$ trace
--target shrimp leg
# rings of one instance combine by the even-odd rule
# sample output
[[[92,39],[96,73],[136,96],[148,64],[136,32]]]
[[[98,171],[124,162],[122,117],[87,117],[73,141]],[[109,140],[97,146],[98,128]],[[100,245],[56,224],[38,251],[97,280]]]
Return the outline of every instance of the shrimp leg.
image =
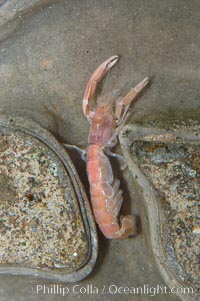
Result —
[[[82,149],[75,145],[67,144],[63,143],[63,146],[67,149],[74,149],[80,153],[81,153],[81,159],[85,161],[86,161],[87,155],[87,151]]]
[[[123,170],[127,168],[127,164],[123,156],[112,152],[109,147],[108,149],[107,147],[106,152],[106,154],[113,157],[118,158],[118,161],[119,159],[122,163],[121,167],[120,165],[120,170]]]

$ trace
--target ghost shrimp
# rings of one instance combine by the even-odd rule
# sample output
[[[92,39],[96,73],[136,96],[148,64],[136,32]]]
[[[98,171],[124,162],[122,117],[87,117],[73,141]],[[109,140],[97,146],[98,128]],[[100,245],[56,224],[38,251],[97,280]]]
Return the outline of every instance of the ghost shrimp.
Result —
[[[112,168],[107,155],[120,156],[111,152],[111,148],[117,144],[119,133],[124,126],[127,119],[129,107],[140,91],[145,87],[148,82],[148,78],[146,78],[139,83],[123,98],[117,101],[115,111],[113,109],[113,105],[109,97],[101,97],[97,99],[97,107],[96,111],[90,111],[89,104],[95,93],[98,84],[104,77],[111,67],[113,67],[118,60],[118,56],[116,55],[111,57],[104,62],[95,70],[87,84],[82,105],[83,113],[90,123],[90,128],[88,140],[89,145],[86,152],[82,151],[82,158],[86,153],[87,172],[90,188],[91,203],[94,216],[97,223],[104,236],[110,239],[120,239],[128,237],[136,233],[134,219],[132,215],[120,216],[120,211],[123,200],[122,191],[119,187],[121,182],[117,179],[114,179]],[[79,148],[75,146],[74,147],[79,150]]]

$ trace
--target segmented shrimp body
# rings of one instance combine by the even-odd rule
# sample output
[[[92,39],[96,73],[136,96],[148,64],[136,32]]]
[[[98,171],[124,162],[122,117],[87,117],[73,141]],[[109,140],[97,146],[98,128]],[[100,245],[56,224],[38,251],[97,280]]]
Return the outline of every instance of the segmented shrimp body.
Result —
[[[103,147],[106,146],[107,141],[111,136],[114,131],[114,119],[111,113],[107,112],[105,108],[101,108],[96,111],[92,121],[91,128],[89,136],[89,145],[87,152],[87,172],[90,185],[90,189],[91,201],[94,215],[97,223],[98,223],[101,230],[107,238],[114,238],[119,236],[119,227],[117,219],[119,209],[120,209],[122,201],[122,192],[119,188],[119,180],[114,180],[113,175],[112,168],[107,156],[104,154]]]
[[[107,98],[98,99],[98,107],[96,111],[89,111],[89,101],[92,97],[94,95],[97,84],[103,78],[107,72],[118,60],[118,56],[112,56],[97,68],[93,74],[87,85],[83,101],[83,110],[84,114],[88,119],[91,124],[88,142],[89,146],[87,150],[87,171],[90,187],[91,202],[93,211],[96,221],[104,235],[108,238],[113,239],[125,238],[135,233],[134,224],[134,218],[130,215],[124,216],[119,218],[119,215],[123,199],[121,190],[119,189],[120,183],[118,179],[114,179],[111,165],[107,155],[112,154],[110,150],[117,142],[119,131],[124,127],[127,115],[127,111],[132,101],[148,82],[147,77],[134,88],[121,100],[117,103],[115,112],[113,112],[113,106]]]

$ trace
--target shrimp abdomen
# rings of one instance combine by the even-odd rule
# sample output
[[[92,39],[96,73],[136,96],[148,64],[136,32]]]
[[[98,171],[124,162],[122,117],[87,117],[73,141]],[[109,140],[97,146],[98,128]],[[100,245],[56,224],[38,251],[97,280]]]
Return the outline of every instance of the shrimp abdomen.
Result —
[[[101,149],[99,145],[92,145],[88,147],[87,154],[87,172],[90,185],[97,183],[101,183],[103,182],[107,183],[112,184],[113,180],[113,174],[111,165],[108,159]]]

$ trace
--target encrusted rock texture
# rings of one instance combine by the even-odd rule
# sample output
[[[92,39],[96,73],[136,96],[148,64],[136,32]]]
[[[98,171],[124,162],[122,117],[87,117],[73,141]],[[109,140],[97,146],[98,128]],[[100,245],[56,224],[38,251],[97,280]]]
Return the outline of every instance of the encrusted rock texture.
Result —
[[[67,268],[68,271],[76,269],[84,260],[88,252],[87,241],[81,215],[73,198],[74,196],[70,186],[67,172],[65,175],[66,181],[64,186],[61,180],[60,173],[65,173],[62,164],[52,151],[37,139],[21,132],[6,133],[0,132],[0,193],[1,197],[0,210],[0,264],[5,264],[17,266],[51,269]]]

